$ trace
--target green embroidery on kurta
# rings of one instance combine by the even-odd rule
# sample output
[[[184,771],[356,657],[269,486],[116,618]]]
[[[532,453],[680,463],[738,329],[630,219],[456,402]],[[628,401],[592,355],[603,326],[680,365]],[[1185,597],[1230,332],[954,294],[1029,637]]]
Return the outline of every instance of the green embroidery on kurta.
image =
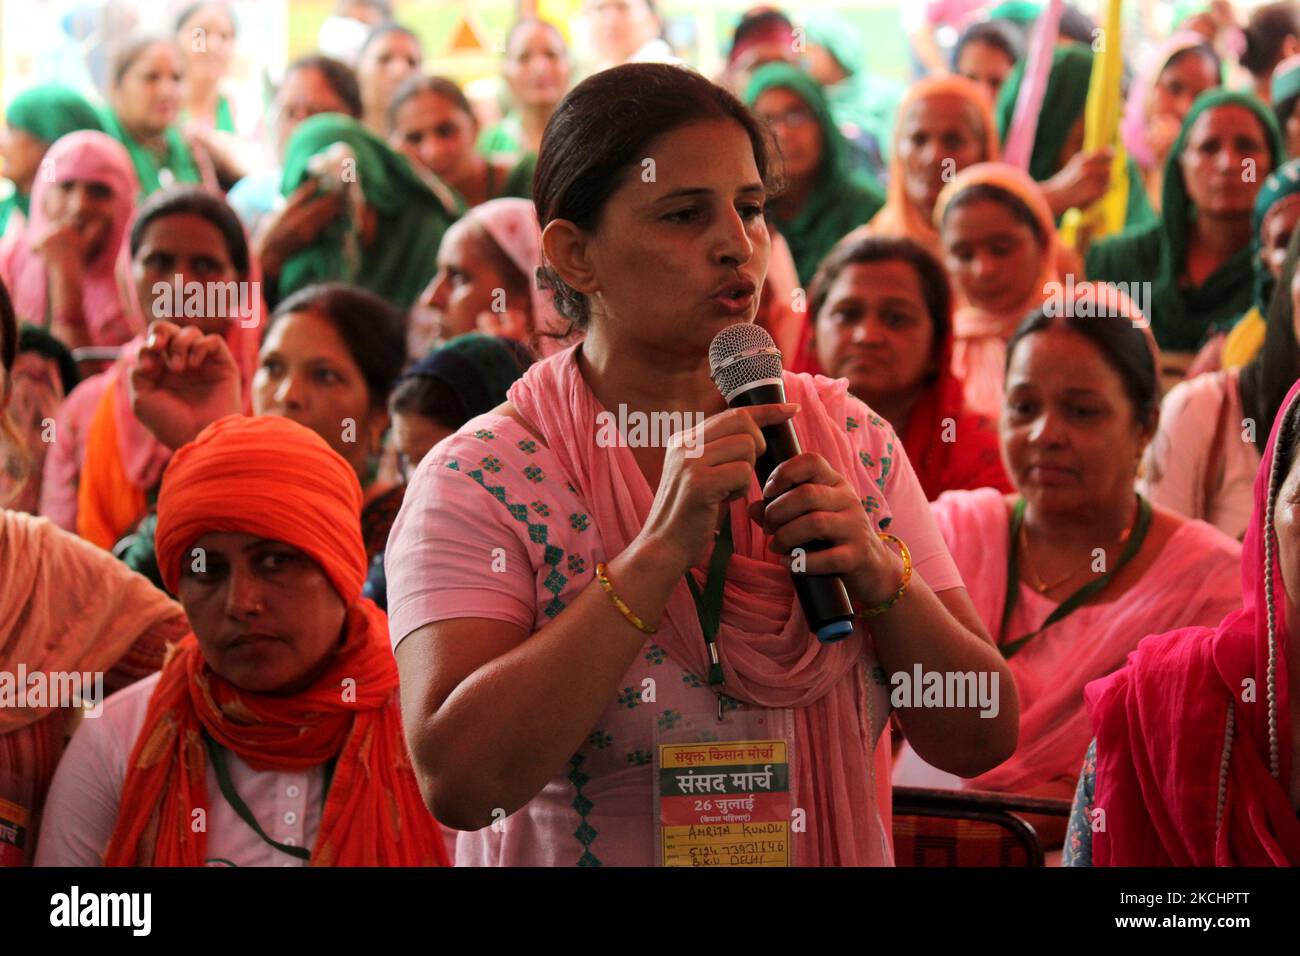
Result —
[[[554,595],[552,599],[542,610],[550,618],[557,616],[566,606],[559,598],[569,578],[558,570],[565,553],[563,549],[549,543],[549,531],[546,525],[530,521],[526,506],[509,502],[504,486],[492,486],[487,484],[482,469],[465,473],[505,506],[513,518],[526,524],[530,539],[533,543],[544,545],[543,560],[551,569],[543,581],[543,586]],[[501,470],[498,461],[495,471]]]

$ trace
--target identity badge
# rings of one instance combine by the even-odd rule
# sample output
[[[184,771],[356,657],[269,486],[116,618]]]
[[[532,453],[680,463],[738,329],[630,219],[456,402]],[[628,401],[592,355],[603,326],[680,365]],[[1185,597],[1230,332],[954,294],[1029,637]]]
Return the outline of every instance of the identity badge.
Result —
[[[791,865],[791,806],[789,753],[786,739],[748,740],[659,745],[659,820],[661,861],[664,866],[708,866],[775,867]]]

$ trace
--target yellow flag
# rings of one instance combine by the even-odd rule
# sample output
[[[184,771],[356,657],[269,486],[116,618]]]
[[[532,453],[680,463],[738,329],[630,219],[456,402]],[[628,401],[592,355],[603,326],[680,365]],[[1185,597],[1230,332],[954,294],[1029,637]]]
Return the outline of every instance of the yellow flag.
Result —
[[[1094,58],[1085,110],[1084,152],[1089,152],[1111,146],[1114,150],[1109,189],[1106,194],[1085,210],[1071,209],[1063,217],[1060,233],[1063,242],[1076,249],[1084,234],[1092,240],[1120,231],[1123,227],[1128,205],[1130,187],[1127,158],[1120,135],[1120,123],[1123,104],[1121,85],[1123,68],[1122,45],[1122,0],[1107,0],[1106,15],[1103,29],[1094,39]]]

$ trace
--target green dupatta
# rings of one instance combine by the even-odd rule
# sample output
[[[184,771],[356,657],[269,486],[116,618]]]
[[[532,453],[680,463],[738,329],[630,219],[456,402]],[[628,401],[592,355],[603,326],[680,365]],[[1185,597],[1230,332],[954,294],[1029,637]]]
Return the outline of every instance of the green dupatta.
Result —
[[[179,183],[202,184],[203,180],[189,147],[175,126],[168,127],[163,136],[168,153],[162,158],[139,142],[124,128],[110,108],[104,108],[100,115],[104,131],[120,142],[127,150],[140,183],[140,200],[164,187],[164,170],[170,173],[169,185]]]
[[[447,187],[421,178],[409,161],[351,117],[326,112],[310,118],[298,126],[288,143],[280,191],[287,197],[310,177],[309,160],[336,143],[346,143],[356,157],[356,171],[366,202],[378,216],[378,228],[370,246],[362,245],[352,224],[341,216],[325,228],[311,245],[288,258],[279,277],[278,293],[281,299],[306,286],[327,281],[356,283],[402,309],[410,308],[436,272],[436,256],[444,232],[464,210]],[[441,199],[434,189],[443,189],[446,195]]]
[[[1161,349],[1189,353],[1199,348],[1209,331],[1227,330],[1253,303],[1255,277],[1252,244],[1247,243],[1199,287],[1185,286],[1180,280],[1186,263],[1188,238],[1196,213],[1187,191],[1180,160],[1195,122],[1204,112],[1219,106],[1241,106],[1250,110],[1262,124],[1275,169],[1286,156],[1281,135],[1269,107],[1250,94],[1214,88],[1201,94],[1194,103],[1166,160],[1162,197],[1163,216],[1154,223],[1097,241],[1086,253],[1086,271],[1091,280],[1151,284],[1148,315],[1153,333]]]
[[[752,108],[761,94],[772,88],[783,88],[794,92],[808,105],[823,135],[823,157],[816,184],[804,208],[792,219],[770,218],[789,244],[800,282],[810,282],[820,263],[837,241],[855,228],[868,222],[884,204],[884,196],[878,184],[869,175],[852,169],[849,145],[836,126],[821,87],[801,70],[784,63],[770,63],[759,68],[753,75],[744,95],[745,104]]]
[[[1060,171],[1059,158],[1073,128],[1085,112],[1094,57],[1090,48],[1071,43],[1055,50],[1043,103],[1051,106],[1040,113],[1028,172],[1036,182],[1044,182]],[[1125,164],[1130,185],[1124,223],[1126,229],[1156,223],[1158,216],[1148,200],[1139,169],[1130,156]],[[1023,59],[1009,75],[1000,92],[995,108],[1000,140],[1005,143],[1014,115],[1026,65]]]

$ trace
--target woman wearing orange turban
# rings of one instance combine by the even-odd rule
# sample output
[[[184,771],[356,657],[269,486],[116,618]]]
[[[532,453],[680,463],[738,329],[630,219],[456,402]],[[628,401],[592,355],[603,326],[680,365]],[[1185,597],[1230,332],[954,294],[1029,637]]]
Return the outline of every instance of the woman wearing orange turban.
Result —
[[[398,701],[398,674],[387,642],[387,618],[360,594],[367,566],[360,527],[361,491],[353,468],[315,433],[285,418],[230,416],[217,421],[175,454],[164,475],[158,505],[157,553],[164,582],[178,596],[194,629],[177,646],[160,675],[106,701],[102,719],[86,722],[74,738],[51,788],[37,865],[447,865],[437,824],[422,802],[404,739]]]

